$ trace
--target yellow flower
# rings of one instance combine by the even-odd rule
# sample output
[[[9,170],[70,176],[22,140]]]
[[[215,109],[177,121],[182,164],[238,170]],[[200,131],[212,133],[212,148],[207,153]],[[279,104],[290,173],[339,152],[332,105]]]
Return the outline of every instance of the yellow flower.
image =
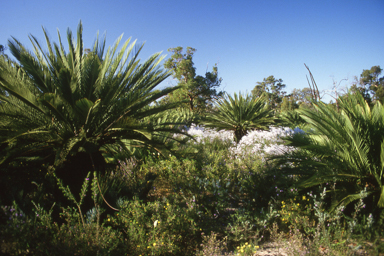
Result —
[[[255,249],[258,249],[259,247],[260,246],[255,246]]]
[[[245,244],[246,245],[248,245],[247,241]]]
[[[237,249],[241,248],[239,247],[238,245]]]
[[[242,249],[239,251],[242,253],[245,251]]]
[[[110,218],[108,218],[108,221],[110,221]]]
[[[156,243],[153,243],[153,246],[156,246]]]
[[[301,198],[304,200],[307,198],[304,196]]]
[[[283,204],[284,204],[284,201],[280,202]]]
[[[301,205],[299,204],[298,202],[297,206]]]

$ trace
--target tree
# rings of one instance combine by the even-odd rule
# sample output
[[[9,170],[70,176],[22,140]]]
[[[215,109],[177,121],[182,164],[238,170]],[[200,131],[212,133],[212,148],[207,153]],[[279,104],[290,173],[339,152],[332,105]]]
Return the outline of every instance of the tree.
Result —
[[[292,97],[294,101],[298,106],[299,108],[306,107],[310,107],[313,99],[312,96],[312,90],[308,87],[306,87],[302,89],[293,89],[292,93],[290,94]]]
[[[372,94],[372,97],[374,102],[379,101],[383,103],[384,97],[384,77],[379,78],[380,73],[381,75],[382,69],[378,66],[374,66],[369,70],[363,70],[363,71],[360,77],[360,84],[368,91]]]
[[[352,91],[356,92],[360,92],[368,102],[374,102],[379,101],[383,104],[384,96],[384,76],[380,78],[379,77],[382,72],[381,66],[373,66],[368,70],[363,70],[362,74],[361,74],[359,79],[352,85]]]
[[[234,97],[227,94],[221,99],[214,103],[214,109],[208,113],[203,123],[207,127],[215,128],[219,130],[229,130],[234,132],[234,140],[238,143],[242,137],[246,135],[248,131],[258,129],[267,130],[272,123],[273,125],[274,119],[266,99],[264,96],[257,97],[248,95],[244,96],[240,93],[238,96],[235,92]]]
[[[290,94],[283,97],[280,107],[280,112],[292,111],[297,108],[298,108],[298,104],[296,102],[294,97]]]
[[[170,48],[168,51],[174,54],[165,62],[164,67],[171,70],[174,78],[178,80],[178,85],[182,86],[182,88],[171,93],[166,100],[171,102],[180,101],[185,101],[185,107],[189,108],[192,112],[200,114],[205,112],[207,108],[212,105],[212,101],[218,98],[223,94],[215,89],[220,86],[222,79],[218,77],[218,69],[216,65],[213,68],[212,72],[206,72],[205,76],[196,75],[196,70],[193,61],[193,55],[196,49],[187,46],[186,53],[183,53],[183,47],[177,47],[175,48]]]
[[[253,90],[252,89],[252,94],[255,96],[260,96],[265,93],[267,96],[267,98],[272,109],[277,110],[275,109],[279,109],[280,105],[283,100],[283,98],[286,93],[286,92],[282,90],[287,86],[284,84],[282,79],[276,79],[272,74],[270,77],[264,78],[262,82],[257,82],[257,84]]]
[[[144,147],[154,149],[161,153],[167,153],[164,143],[157,139],[165,132],[178,132],[169,121],[149,122],[150,118],[169,109],[174,108],[175,104],[157,106],[151,103],[179,88],[177,87],[154,91],[157,86],[171,74],[159,68],[159,64],[163,58],[159,53],[153,55],[142,64],[138,58],[142,45],[134,51],[135,41],[131,45],[129,38],[117,53],[121,37],[117,40],[116,44],[105,52],[105,41],[96,40],[92,50],[85,55],[82,37],[82,25],[80,21],[77,32],[77,39],[73,39],[72,32],[68,29],[67,35],[69,52],[65,53],[59,33],[59,44],[52,44],[44,29],[48,52],[43,50],[35,37],[31,35],[30,39],[34,47],[35,53],[31,53],[16,39],[9,41],[9,49],[18,62],[14,62],[0,57],[0,88],[6,91],[7,95],[0,95],[0,165],[13,164],[26,164],[37,161],[48,164],[59,176],[66,176],[71,184],[79,182],[80,186],[88,171],[104,172],[106,163],[105,155],[113,156],[123,152],[130,154],[129,147]]]

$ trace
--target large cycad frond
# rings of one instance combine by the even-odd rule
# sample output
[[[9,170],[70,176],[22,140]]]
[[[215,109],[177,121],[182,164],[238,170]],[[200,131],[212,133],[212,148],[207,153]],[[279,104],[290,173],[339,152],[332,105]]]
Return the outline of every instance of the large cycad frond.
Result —
[[[39,147],[50,148],[44,151],[54,155],[55,165],[61,165],[69,155],[74,155],[78,152],[92,153],[101,150],[105,152],[114,147],[109,144],[123,145],[129,141],[146,146],[160,148],[164,146],[153,139],[160,130],[144,120],[149,117],[175,107],[174,105],[148,106],[178,87],[154,91],[154,89],[171,74],[161,69],[159,63],[165,58],[158,53],[141,63],[138,57],[143,45],[138,47],[128,39],[118,51],[122,36],[118,38],[115,44],[105,52],[105,39],[101,42],[97,39],[91,51],[85,54],[82,37],[82,24],[80,23],[77,32],[77,36],[74,40],[71,30],[67,30],[68,52],[65,51],[59,34],[59,44],[52,43],[44,30],[48,50],[44,51],[36,37],[29,36],[35,52],[30,52],[16,39],[9,41],[9,47],[17,62],[2,59],[0,65],[0,88],[7,93],[0,96],[0,124],[2,148],[4,152],[14,145],[22,143],[29,147],[35,144],[35,151],[40,152]],[[168,128],[169,132],[178,132],[173,128]],[[9,153],[4,155],[3,160],[10,157]],[[166,131],[166,126],[162,126],[161,131]],[[20,154],[27,154],[24,149]],[[32,152],[33,147],[27,151]]]
[[[301,158],[301,163],[293,170],[308,178],[300,184],[304,187],[309,187],[336,180],[344,182],[352,192],[341,197],[339,203],[348,204],[357,198],[360,191],[367,187],[369,195],[377,195],[377,206],[384,207],[383,179],[384,141],[384,107],[378,102],[371,108],[360,94],[348,94],[347,96],[339,99],[339,112],[331,106],[320,102],[315,104],[313,110],[300,110],[301,117],[307,121],[311,128],[306,135],[298,135],[293,138],[291,145],[300,147],[301,151],[292,154],[290,161],[294,162]],[[316,162],[310,166],[309,161]]]
[[[274,120],[272,113],[268,105],[265,97],[256,97],[248,95],[237,94],[235,93],[233,97],[228,94],[214,103],[214,110],[210,113],[207,114],[204,124],[207,127],[216,128],[219,130],[229,130],[234,131],[234,139],[238,142],[248,131],[256,129],[268,129],[269,125],[273,124]]]

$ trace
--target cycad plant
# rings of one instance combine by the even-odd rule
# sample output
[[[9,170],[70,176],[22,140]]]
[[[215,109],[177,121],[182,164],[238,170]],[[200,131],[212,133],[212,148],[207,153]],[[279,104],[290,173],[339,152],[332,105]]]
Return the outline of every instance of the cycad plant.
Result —
[[[346,205],[362,197],[360,191],[366,189],[373,206],[384,207],[384,180],[383,176],[384,166],[384,108],[378,101],[372,108],[361,95],[357,94],[348,94],[338,99],[339,105],[339,110],[321,102],[314,104],[314,109],[299,110],[301,116],[311,128],[306,135],[298,134],[293,138],[292,145],[300,147],[302,150],[295,152],[290,161],[295,164],[294,172],[304,178],[301,187],[310,187],[328,182],[333,184],[335,182],[339,183],[334,207],[341,204]]]
[[[304,120],[297,111],[298,110],[290,110],[292,111],[287,111],[280,113],[279,117],[279,121],[282,126],[286,126],[291,128],[293,129],[297,127],[302,128],[304,127],[306,122]]]
[[[274,123],[274,118],[270,109],[264,96],[258,97],[247,95],[237,94],[235,93],[233,98],[231,95],[227,94],[222,98],[215,102],[213,111],[207,114],[204,123],[205,127],[215,128],[219,130],[228,130],[234,132],[234,141],[239,142],[242,137],[246,135],[248,131],[257,129],[264,130],[268,129],[270,125]]]
[[[34,48],[34,53],[29,52],[17,39],[9,40],[9,48],[16,61],[12,61],[4,57],[0,58],[0,88],[7,93],[0,95],[0,164],[16,163],[20,164],[38,160],[56,169],[60,167],[63,171],[72,173],[72,180],[76,179],[78,174],[82,173],[78,180],[82,181],[86,174],[94,169],[101,171],[106,163],[104,156],[113,156],[123,152],[128,154],[131,147],[145,147],[163,153],[166,148],[162,140],[157,140],[165,133],[178,131],[169,120],[153,122],[153,117],[177,105],[173,104],[155,105],[155,101],[177,88],[177,87],[154,91],[155,87],[167,78],[170,73],[161,69],[159,65],[163,58],[159,53],[152,55],[147,61],[140,63],[138,56],[143,46],[135,47],[135,42],[131,43],[129,38],[117,51],[121,37],[117,39],[116,43],[105,52],[105,40],[97,39],[90,51],[85,51],[82,38],[82,25],[80,22],[77,32],[77,39],[73,38],[72,32],[68,29],[67,35],[68,45],[68,53],[64,49],[59,32],[59,44],[52,43],[44,30],[48,50],[44,51],[36,38],[29,36]],[[77,174],[72,170],[79,170]]]

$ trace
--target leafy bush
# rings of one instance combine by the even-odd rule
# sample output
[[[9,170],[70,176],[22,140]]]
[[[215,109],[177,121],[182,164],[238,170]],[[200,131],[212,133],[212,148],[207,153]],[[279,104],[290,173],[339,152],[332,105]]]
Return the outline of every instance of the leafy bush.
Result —
[[[251,255],[263,248],[264,244],[272,240],[279,250],[295,255],[305,252],[316,255],[321,251],[334,254],[353,253],[367,246],[361,239],[370,239],[376,250],[380,252],[380,218],[368,211],[369,198],[363,190],[356,208],[338,208],[330,213],[328,197],[338,192],[339,182],[325,183],[320,187],[299,190],[297,184],[301,177],[284,172],[287,166],[299,167],[300,160],[284,165],[277,165],[265,149],[284,142],[283,137],[301,135],[290,130],[273,128],[270,134],[253,132],[244,137],[243,141],[254,141],[247,144],[238,143],[247,151],[254,147],[256,138],[261,145],[260,151],[265,157],[249,154],[235,158],[231,150],[235,147],[231,139],[220,138],[218,131],[208,131],[209,135],[179,146],[197,152],[181,158],[170,156],[166,158],[156,154],[139,161],[132,158],[120,162],[119,166],[105,176],[94,174],[85,178],[78,196],[57,179],[60,188],[70,205],[61,202],[49,207],[36,203],[32,213],[25,213],[16,203],[11,207],[2,206],[1,224],[2,253],[17,255],[29,254],[34,255],[67,254],[96,255],[120,255],[128,252],[133,255]],[[102,209],[103,198],[118,210]],[[53,214],[60,206],[60,219],[52,218]],[[92,208],[87,202],[92,201]]]

